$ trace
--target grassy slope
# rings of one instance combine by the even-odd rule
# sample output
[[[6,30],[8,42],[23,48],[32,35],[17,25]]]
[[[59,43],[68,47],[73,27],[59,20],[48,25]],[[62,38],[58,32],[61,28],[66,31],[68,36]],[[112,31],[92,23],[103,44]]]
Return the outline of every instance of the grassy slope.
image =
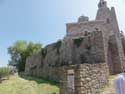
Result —
[[[41,79],[33,77],[25,77],[25,79],[22,78],[17,75],[13,76],[11,76],[9,80],[4,81],[1,83],[0,84],[0,94],[44,94],[48,93],[59,92],[59,89],[57,85],[55,85],[55,83]]]
[[[0,84],[0,94],[46,94],[56,92],[57,92],[58,94],[59,90],[58,86],[54,83],[50,81],[46,80],[33,77],[26,77],[26,76],[22,78],[17,75],[13,76],[11,76],[9,80],[4,81],[1,83]],[[114,94],[114,87],[113,83],[116,76],[115,74],[114,76],[110,76],[109,79],[109,84],[102,88],[97,91],[97,94]]]

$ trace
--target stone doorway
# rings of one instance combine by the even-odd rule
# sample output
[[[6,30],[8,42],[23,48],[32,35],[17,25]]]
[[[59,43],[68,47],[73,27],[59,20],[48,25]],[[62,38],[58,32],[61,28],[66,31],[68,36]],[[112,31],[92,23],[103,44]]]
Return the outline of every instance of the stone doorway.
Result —
[[[69,69],[67,72],[68,76],[67,74],[67,84],[68,90],[68,94],[74,94],[75,90],[75,79],[74,70],[73,69]]]

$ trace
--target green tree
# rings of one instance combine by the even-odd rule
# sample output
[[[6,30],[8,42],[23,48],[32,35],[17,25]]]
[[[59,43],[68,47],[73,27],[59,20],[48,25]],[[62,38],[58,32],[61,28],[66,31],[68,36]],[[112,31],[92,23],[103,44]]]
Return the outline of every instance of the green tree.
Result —
[[[8,48],[8,53],[10,54],[11,58],[10,62],[9,60],[9,65],[12,65],[17,67],[19,71],[20,72],[25,70],[25,65],[27,57],[35,53],[39,53],[37,52],[41,51],[41,49],[42,45],[40,43],[36,43],[36,44],[31,42],[27,43],[26,41],[16,41],[13,45]]]

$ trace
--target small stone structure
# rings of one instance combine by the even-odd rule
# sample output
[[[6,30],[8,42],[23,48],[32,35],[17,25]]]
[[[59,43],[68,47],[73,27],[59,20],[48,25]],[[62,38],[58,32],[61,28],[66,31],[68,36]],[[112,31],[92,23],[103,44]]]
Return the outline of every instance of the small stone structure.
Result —
[[[96,89],[100,88],[107,84],[108,80],[108,75],[109,77],[108,67],[106,63],[101,63],[100,61],[100,64],[83,64],[72,66],[64,66],[61,71],[63,72],[62,76],[63,76],[61,80],[60,89],[60,94],[96,94]],[[74,72],[74,85],[71,85],[75,87],[73,88],[67,87],[68,82],[69,82],[67,78],[68,78],[68,70],[73,70]]]
[[[48,78],[55,81],[60,82],[60,93],[63,94],[96,94],[96,90],[106,84],[107,84],[108,80],[108,75],[111,74],[115,74],[121,72],[124,65],[125,57],[124,59],[125,53],[125,39],[123,34],[119,29],[114,7],[111,8],[111,9],[107,7],[107,2],[103,0],[100,0],[99,4],[98,5],[98,9],[96,19],[93,21],[89,21],[89,18],[85,16],[80,16],[77,23],[69,23],[66,25],[67,29],[67,33],[63,40],[61,40],[55,43],[49,45],[44,48],[37,54],[33,55],[28,58],[27,57],[25,72],[29,75],[39,76],[43,77]]]

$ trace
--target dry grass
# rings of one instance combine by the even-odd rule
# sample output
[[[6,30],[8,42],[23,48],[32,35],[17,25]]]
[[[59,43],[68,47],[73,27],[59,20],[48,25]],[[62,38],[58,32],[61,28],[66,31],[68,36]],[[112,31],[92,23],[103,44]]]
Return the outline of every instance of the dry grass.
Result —
[[[41,79],[33,77],[27,77],[27,79],[21,78],[20,76],[16,75],[12,76],[11,76],[9,80],[6,80],[1,83],[0,84],[0,94],[49,94],[54,92],[58,93],[59,91],[59,89],[57,85],[54,85],[54,83],[52,84],[53,83],[42,79]]]

